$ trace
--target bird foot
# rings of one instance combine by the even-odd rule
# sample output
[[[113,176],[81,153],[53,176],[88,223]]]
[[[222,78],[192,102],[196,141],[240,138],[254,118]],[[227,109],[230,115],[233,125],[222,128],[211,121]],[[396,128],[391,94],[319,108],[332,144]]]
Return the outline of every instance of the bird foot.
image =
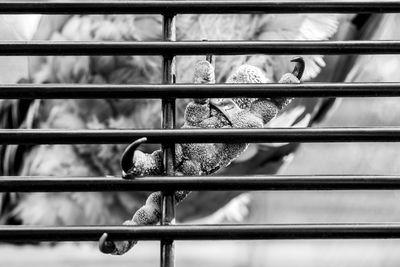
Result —
[[[99,241],[99,249],[102,253],[106,254],[117,255],[122,255],[129,251],[131,248],[137,244],[137,240],[111,241],[107,241],[108,235],[109,234],[105,233],[101,236],[101,237]],[[124,225],[132,225],[132,221],[127,221],[122,224]]]

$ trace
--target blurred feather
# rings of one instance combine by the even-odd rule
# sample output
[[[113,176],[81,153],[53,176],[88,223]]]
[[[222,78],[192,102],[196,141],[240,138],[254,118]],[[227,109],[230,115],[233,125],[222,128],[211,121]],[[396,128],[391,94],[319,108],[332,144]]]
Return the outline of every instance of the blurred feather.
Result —
[[[333,36],[338,28],[340,15],[312,14],[307,15],[298,14],[294,15],[181,15],[177,17],[177,40],[283,40],[287,39],[302,40],[324,40]],[[32,102],[32,108],[25,111],[25,126],[32,125],[41,128],[72,129],[131,128],[160,128],[161,102],[157,100],[99,99],[84,99],[82,100],[45,100]],[[12,215],[21,220],[25,224],[41,224],[52,225],[120,223],[129,217],[145,200],[147,192],[124,193],[99,192],[95,193],[20,194],[17,205],[12,211]],[[119,56],[51,56],[30,58],[31,80],[36,83],[110,83],[114,84],[157,83],[161,81],[161,57]],[[75,15],[73,16],[43,16],[33,39],[100,41],[145,41],[160,40],[162,31],[162,17],[154,15],[127,16],[115,15]],[[117,145],[74,145],[70,146],[46,145],[35,147],[25,154],[20,166],[13,166],[14,171],[22,175],[102,176],[119,174],[119,156],[125,146]],[[254,146],[247,151],[252,153],[243,156],[241,164],[235,163],[220,174],[276,173],[297,145],[289,144],[280,147]],[[222,56],[216,58],[216,70],[218,82],[224,82],[230,73],[237,67],[245,63],[257,66],[264,70],[272,81],[277,81],[283,73],[291,71],[293,66],[287,57],[260,55],[248,56]],[[178,208],[178,220],[186,220],[204,217],[216,211],[241,192],[195,192]],[[321,104],[317,98],[311,101],[296,100],[274,124],[282,126],[310,125]],[[200,57],[177,57],[177,82],[191,82],[194,62]],[[316,76],[325,65],[322,55],[306,56],[306,67],[305,79],[310,79]],[[237,214],[223,215],[224,218],[238,218],[246,211],[240,207]],[[176,103],[179,115],[184,108],[187,100],[180,100]],[[178,116],[178,126],[182,125],[182,116]],[[143,149],[153,150],[154,146]]]
[[[0,15],[0,40],[25,40],[29,38],[28,32],[34,29],[38,16],[26,15],[27,16],[15,15]],[[0,100],[0,124],[2,128],[18,128],[27,123],[23,115],[30,107],[32,101],[20,100]],[[25,82],[24,78],[28,78],[28,57],[24,56],[2,56],[0,59],[0,83],[6,84],[10,83]],[[0,169],[1,175],[15,175],[17,170],[21,165],[22,155],[27,147],[14,145],[6,146],[1,145],[0,148]],[[12,219],[9,213],[16,203],[17,198],[15,193],[0,193],[0,223],[7,223]]]
[[[357,81],[370,82],[396,82],[400,81],[400,75],[397,73],[400,68],[400,56],[396,55],[358,55],[360,56],[354,57],[352,67],[346,78],[346,81],[351,82]],[[360,39],[369,40],[400,40],[400,32],[398,29],[400,25],[400,14],[374,14],[370,19],[370,21],[360,34]]]

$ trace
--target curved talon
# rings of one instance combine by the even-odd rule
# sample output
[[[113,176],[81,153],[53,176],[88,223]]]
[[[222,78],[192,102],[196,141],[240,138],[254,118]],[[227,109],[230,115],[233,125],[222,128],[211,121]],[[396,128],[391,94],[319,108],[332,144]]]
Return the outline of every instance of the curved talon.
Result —
[[[206,61],[208,61],[211,65],[213,62],[213,55],[207,55],[206,57]],[[202,41],[209,41],[206,39],[202,39]]]
[[[305,63],[303,58],[301,57],[296,57],[292,59],[291,62],[295,62],[296,63],[294,68],[292,72],[292,74],[298,78],[300,80],[304,72],[305,68]]]
[[[207,55],[206,57],[206,61],[207,61],[211,64],[213,64],[213,55]]]
[[[110,241],[107,241],[108,234],[107,233],[103,233],[99,240],[99,249],[102,253],[107,254],[111,254],[115,251],[116,247],[114,243]]]
[[[142,144],[146,142],[147,142],[147,138],[143,137],[143,138],[138,139],[129,145],[125,150],[122,155],[121,160],[122,178],[125,178],[129,176],[129,170],[132,166],[132,160],[134,156],[135,150]]]

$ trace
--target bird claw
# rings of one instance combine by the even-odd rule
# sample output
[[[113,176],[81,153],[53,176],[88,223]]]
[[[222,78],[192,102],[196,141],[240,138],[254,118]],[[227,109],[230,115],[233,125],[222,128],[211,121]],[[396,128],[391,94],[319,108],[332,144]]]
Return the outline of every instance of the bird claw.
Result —
[[[132,248],[138,241],[107,241],[108,233],[103,233],[99,240],[99,250],[105,254],[120,255],[124,254]],[[147,141],[147,138],[144,137],[136,140],[127,147],[123,153],[121,159],[122,179],[132,179],[137,176],[132,172],[132,161],[134,154],[136,150],[139,146]],[[123,224],[128,225],[131,223],[128,221]]]
[[[132,172],[132,159],[134,158],[134,154],[137,148],[142,144],[146,142],[147,142],[147,138],[143,137],[144,138],[137,139],[126,148],[122,155],[121,160],[122,178],[127,179],[133,179],[137,176]]]
[[[299,80],[300,80],[304,72],[305,68],[305,63],[303,58],[301,57],[295,57],[290,61],[296,63],[295,66],[295,67],[292,72],[293,75]]]
[[[107,233],[103,233],[103,234],[99,240],[99,249],[102,253],[107,254],[118,255],[122,255],[129,251],[134,245],[136,245],[137,241],[107,241],[108,234]]]
[[[116,249],[115,243],[111,241],[107,241],[108,234],[107,233],[103,233],[99,240],[99,249],[102,253],[107,254],[113,254],[113,253]]]

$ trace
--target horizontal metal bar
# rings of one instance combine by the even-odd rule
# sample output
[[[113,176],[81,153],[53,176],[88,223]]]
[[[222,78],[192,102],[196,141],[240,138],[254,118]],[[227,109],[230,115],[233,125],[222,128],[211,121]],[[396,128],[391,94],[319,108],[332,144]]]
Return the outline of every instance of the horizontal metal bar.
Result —
[[[120,85],[98,84],[100,85],[84,84],[0,84],[0,99],[76,99],[95,98],[99,99],[108,98],[162,98],[166,97],[177,98],[185,98],[208,97],[212,98],[223,97],[389,97],[400,96],[400,83],[316,83],[294,84],[218,84],[211,85],[203,84],[176,84],[172,85],[160,84]]]
[[[400,189],[400,176],[378,175],[264,175],[262,176],[215,176],[187,177],[183,176],[175,177],[140,177],[133,180],[126,180],[119,177],[47,177],[27,176],[23,177],[19,176],[0,176],[0,192],[84,192],[107,191],[175,191],[179,190],[200,191],[206,190],[213,191],[221,191],[225,190],[240,191],[275,191],[282,190],[286,191],[301,190],[396,190]]]
[[[15,56],[26,55],[34,56],[45,55],[190,55],[203,54],[226,55],[264,54],[275,55],[303,55],[324,54],[328,55],[345,54],[400,54],[400,41],[214,41],[210,42],[192,41],[169,42],[165,41],[139,42],[106,42],[62,41],[57,42],[43,41],[0,41],[0,55],[11,55]]]
[[[149,143],[222,143],[239,143],[246,142],[250,143],[299,142],[309,143],[320,142],[400,142],[400,127],[362,127],[358,128],[275,128],[253,129],[172,129],[132,130],[24,130],[18,129],[16,130],[0,129],[0,144],[111,144],[120,144],[129,143],[139,138],[147,137]]]
[[[102,14],[115,13],[119,14],[162,13],[166,14],[171,13],[376,13],[388,12],[391,13],[400,12],[400,3],[396,1],[380,0],[382,1],[351,1],[347,0],[335,1],[330,0],[324,1],[275,1],[269,0],[249,1],[217,0],[219,1],[205,0],[188,1],[180,0],[170,0],[160,1],[148,0],[136,1],[130,0],[108,1],[67,1],[63,0],[55,1],[25,0],[0,1],[0,13],[12,13],[16,14],[27,13],[58,14],[74,13],[81,14],[95,13]]]
[[[366,239],[389,238],[400,238],[400,224],[396,223],[378,223],[374,224],[284,224],[262,225],[182,225],[156,226],[81,226],[59,227],[12,226],[0,226],[0,241],[14,242],[63,241],[97,241],[102,234],[107,232],[109,240],[159,240],[163,239],[176,240],[260,240],[287,239]]]

